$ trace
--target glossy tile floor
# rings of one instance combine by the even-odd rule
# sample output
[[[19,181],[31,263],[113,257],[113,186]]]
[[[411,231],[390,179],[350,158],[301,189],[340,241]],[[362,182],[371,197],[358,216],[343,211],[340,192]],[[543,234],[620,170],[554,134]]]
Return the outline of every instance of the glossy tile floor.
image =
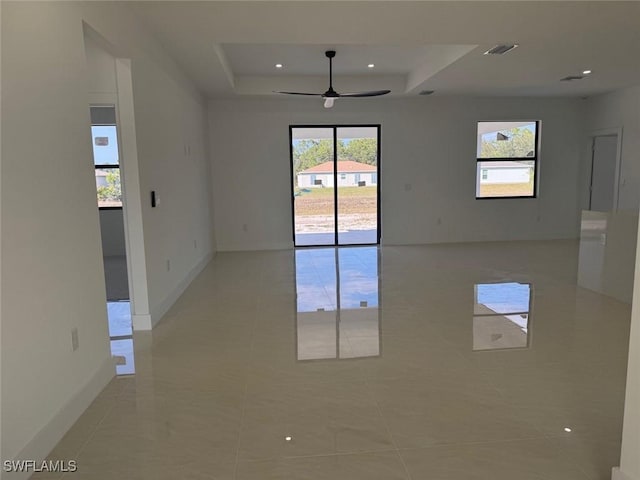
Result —
[[[519,479],[606,480],[619,459],[630,306],[576,286],[577,243],[561,241],[374,248],[310,249],[292,251],[218,254],[152,333],[134,333],[136,375],[114,379],[50,455],[52,459],[77,459],[80,470],[64,479],[238,479],[383,480],[402,479]]]

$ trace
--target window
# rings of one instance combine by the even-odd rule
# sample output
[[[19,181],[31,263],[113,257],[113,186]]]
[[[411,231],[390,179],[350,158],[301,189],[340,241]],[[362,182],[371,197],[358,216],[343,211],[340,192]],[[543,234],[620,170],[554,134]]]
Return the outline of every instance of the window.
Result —
[[[117,208],[122,208],[122,195],[116,122],[115,106],[95,106],[90,109],[92,125],[91,129],[98,205],[100,209]]]
[[[536,196],[537,187],[536,183],[538,162],[538,141],[539,121],[522,121],[520,122],[478,122],[477,139],[477,167],[476,198],[480,199],[491,198],[531,198]]]
[[[343,172],[340,176],[340,178],[344,180],[345,178],[346,180],[346,174],[344,173]]]

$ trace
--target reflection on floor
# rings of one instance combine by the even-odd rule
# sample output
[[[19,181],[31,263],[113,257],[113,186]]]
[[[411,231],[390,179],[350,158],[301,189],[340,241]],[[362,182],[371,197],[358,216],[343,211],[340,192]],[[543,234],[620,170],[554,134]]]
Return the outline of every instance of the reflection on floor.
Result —
[[[489,284],[479,284],[475,286],[475,298],[473,322],[473,350],[490,350],[512,348],[525,348],[529,346],[531,312],[531,285],[508,282]]]
[[[576,286],[577,243],[564,241],[395,247],[338,249],[231,253],[219,253],[152,332],[135,332],[136,375],[115,378],[50,455],[52,459],[77,459],[79,471],[64,478],[80,480],[145,479],[287,479],[384,480],[395,479],[588,480],[607,479],[619,459],[630,306]],[[496,323],[484,325],[487,313]],[[363,314],[351,319],[345,312]]]
[[[116,359],[116,373],[119,375],[127,375],[135,373],[135,368],[133,342],[133,335],[130,305],[130,301],[119,301],[117,302],[107,302],[107,308],[111,349],[112,356]]]
[[[297,359],[304,360],[339,358],[354,358],[376,356],[380,355],[380,338],[378,256],[378,247],[305,249],[297,250],[295,254],[296,269],[297,315]]]

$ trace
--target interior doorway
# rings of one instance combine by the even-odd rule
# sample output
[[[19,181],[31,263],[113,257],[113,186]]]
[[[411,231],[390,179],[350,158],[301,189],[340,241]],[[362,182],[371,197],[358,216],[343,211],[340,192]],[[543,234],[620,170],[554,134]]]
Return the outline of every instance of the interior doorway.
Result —
[[[617,210],[618,199],[619,159],[619,134],[613,133],[609,134],[597,135],[592,137],[592,155],[590,189],[589,206],[589,210],[605,212]]]
[[[99,214],[106,291],[108,324],[112,355],[116,361],[116,372],[120,375],[131,374],[135,372],[133,341],[133,328],[131,314],[127,261],[127,253],[125,232],[123,192],[120,159],[121,158],[116,105],[112,104],[90,105],[91,130],[96,186],[96,191]]]
[[[351,125],[309,126],[290,126],[290,143],[293,229],[295,246],[370,245],[380,243],[380,177],[379,173],[380,153],[380,125]]]

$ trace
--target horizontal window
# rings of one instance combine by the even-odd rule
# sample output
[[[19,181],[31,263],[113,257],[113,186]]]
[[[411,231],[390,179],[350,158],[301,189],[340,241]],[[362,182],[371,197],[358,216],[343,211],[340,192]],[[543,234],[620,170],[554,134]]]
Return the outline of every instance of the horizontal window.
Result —
[[[116,126],[114,125],[100,125],[91,127],[92,132],[94,165],[118,165],[119,161]]]
[[[113,168],[96,168],[95,171],[96,185],[98,204],[99,207],[122,207],[122,195],[120,173],[120,169],[117,167]]]
[[[503,161],[499,162],[493,161],[478,161],[477,165],[479,178],[477,194],[478,197],[529,197],[534,196],[534,185],[535,161]]]
[[[478,146],[477,159],[483,159],[508,158],[532,158],[536,157],[536,122],[478,122]]]

